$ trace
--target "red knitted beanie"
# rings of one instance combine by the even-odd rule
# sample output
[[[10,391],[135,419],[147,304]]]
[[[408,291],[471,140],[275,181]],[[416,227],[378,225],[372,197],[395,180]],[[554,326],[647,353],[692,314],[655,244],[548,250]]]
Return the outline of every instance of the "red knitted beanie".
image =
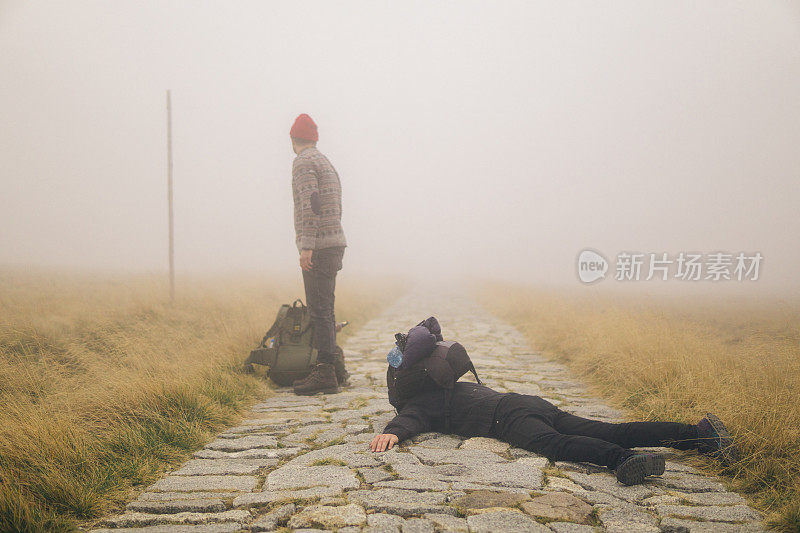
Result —
[[[318,133],[317,126],[313,120],[309,115],[304,113],[299,115],[296,119],[290,131],[290,137],[310,141],[318,141]]]

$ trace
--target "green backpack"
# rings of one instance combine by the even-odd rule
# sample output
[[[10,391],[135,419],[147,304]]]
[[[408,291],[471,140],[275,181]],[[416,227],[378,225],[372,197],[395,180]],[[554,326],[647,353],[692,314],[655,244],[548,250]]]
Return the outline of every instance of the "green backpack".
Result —
[[[245,363],[245,372],[254,372],[254,364],[269,366],[269,377],[278,384],[282,386],[290,386],[294,380],[302,378],[309,374],[317,359],[317,351],[312,345],[313,329],[310,315],[307,306],[299,298],[290,305],[286,304],[282,305],[273,324],[256,349],[251,352]]]

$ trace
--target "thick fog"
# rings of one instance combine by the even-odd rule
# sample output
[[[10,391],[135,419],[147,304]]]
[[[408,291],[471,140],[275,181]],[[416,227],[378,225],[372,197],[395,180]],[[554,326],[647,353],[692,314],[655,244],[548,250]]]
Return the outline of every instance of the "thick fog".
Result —
[[[349,243],[343,275],[372,272],[439,278],[473,276],[576,285],[576,254],[589,247],[611,258],[620,252],[760,252],[764,257],[759,285],[797,289],[800,177],[800,4],[787,2],[211,2],[0,2],[0,265],[166,271],[167,265],[166,89],[173,91],[175,260],[179,272],[298,270],[292,214],[290,125],[299,113],[309,113],[319,125],[319,148],[337,167],[343,187],[343,226]]]

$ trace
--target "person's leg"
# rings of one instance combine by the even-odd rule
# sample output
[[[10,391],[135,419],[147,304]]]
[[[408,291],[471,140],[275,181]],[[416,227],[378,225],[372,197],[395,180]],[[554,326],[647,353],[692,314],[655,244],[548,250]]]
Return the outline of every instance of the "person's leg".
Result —
[[[312,255],[312,269],[304,272],[304,281],[308,278],[307,291],[308,307],[314,329],[312,343],[317,350],[317,363],[307,377],[294,383],[294,393],[301,395],[309,395],[319,393],[333,393],[340,392],[340,382],[336,372],[336,355],[335,328],[333,310],[333,296],[336,274],[340,268],[343,249],[329,248],[314,251]]]
[[[336,275],[341,266],[341,253],[336,249],[329,248],[317,250],[312,254],[313,267],[310,272],[313,279],[311,301],[309,308],[314,328],[314,345],[318,351],[317,363],[334,363],[335,357],[335,334],[334,301],[335,281]]]
[[[335,251],[332,263],[332,268],[334,271],[332,282],[331,294],[332,324],[334,335],[334,341],[332,345],[334,352],[334,359],[333,363],[336,376],[339,385],[345,386],[349,384],[350,375],[346,368],[343,350],[339,348],[335,341],[335,337],[337,330],[337,325],[335,317],[335,298],[336,272],[341,271],[344,251],[344,247],[332,249]]]
[[[629,451],[619,445],[596,438],[579,435],[566,435],[559,432],[552,424],[558,411],[552,404],[536,396],[523,395],[512,393],[504,397],[498,405],[492,434],[514,446],[538,453],[551,459],[578,462],[589,462],[614,469],[626,458],[630,455]]]
[[[670,447],[683,450],[698,448],[698,426],[672,422],[644,422],[610,423],[578,417],[559,409],[554,418],[553,424],[555,429],[561,433],[571,435],[579,435],[601,439],[618,445],[624,448],[643,447]]]

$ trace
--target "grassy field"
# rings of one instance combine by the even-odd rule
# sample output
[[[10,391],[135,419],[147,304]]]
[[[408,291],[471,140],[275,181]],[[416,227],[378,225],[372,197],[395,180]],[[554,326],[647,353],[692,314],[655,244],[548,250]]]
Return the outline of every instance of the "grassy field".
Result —
[[[300,276],[269,281],[181,280],[174,306],[166,303],[166,283],[151,277],[94,276],[0,271],[0,440],[0,531],[71,530],[81,523],[120,507],[140,487],[151,482],[167,467],[181,462],[222,428],[235,422],[245,407],[269,392],[264,380],[238,372],[243,360],[273,321],[279,305],[303,294]],[[396,286],[359,280],[357,286],[340,283],[337,289],[337,319],[351,320],[353,329],[398,293]]]
[[[695,422],[709,410],[719,415],[731,429],[742,452],[742,462],[724,472],[718,464],[703,460],[704,467],[725,475],[735,489],[748,494],[755,505],[767,513],[770,526],[787,531],[800,531],[800,410],[798,396],[800,389],[800,302],[795,299],[725,297],[651,297],[588,292],[565,294],[508,285],[483,286],[477,296],[491,311],[521,329],[537,349],[565,363],[594,386],[597,392],[637,419]]]

